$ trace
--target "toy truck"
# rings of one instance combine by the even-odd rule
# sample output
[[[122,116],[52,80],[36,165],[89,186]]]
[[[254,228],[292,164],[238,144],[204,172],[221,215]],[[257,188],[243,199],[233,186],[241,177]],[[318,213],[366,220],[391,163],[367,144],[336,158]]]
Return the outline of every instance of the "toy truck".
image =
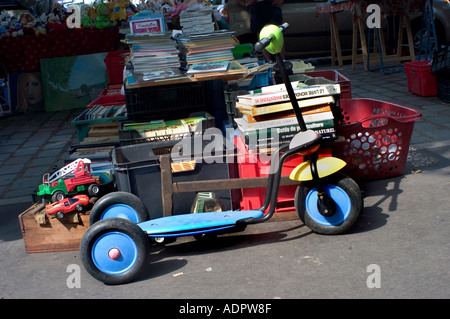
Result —
[[[39,187],[37,195],[43,197],[43,199],[49,199],[53,202],[59,201],[70,195],[75,195],[82,192],[87,192],[90,196],[94,196],[98,194],[100,190],[100,181],[99,177],[91,175],[90,170],[90,160],[86,158],[82,159],[77,159],[51,174],[47,173],[43,175],[43,183]],[[74,177],[66,178],[70,174],[74,174]]]

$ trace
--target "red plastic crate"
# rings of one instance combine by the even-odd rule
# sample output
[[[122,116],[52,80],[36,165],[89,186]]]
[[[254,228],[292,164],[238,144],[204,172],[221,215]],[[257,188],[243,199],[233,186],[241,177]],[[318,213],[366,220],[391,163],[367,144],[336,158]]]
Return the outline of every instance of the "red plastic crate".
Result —
[[[99,96],[106,95],[110,95],[121,94],[121,90],[123,85],[121,84],[114,84],[112,85],[108,85],[108,88],[107,88],[103,90],[102,91]]]
[[[414,109],[382,101],[370,99],[342,99],[341,104],[345,123],[337,126],[337,133],[344,138],[343,142],[333,143],[333,155],[342,159],[347,163],[344,171],[355,179],[363,181],[373,180],[393,177],[403,174],[407,157],[415,120],[421,119],[421,113]]]
[[[339,72],[335,70],[322,70],[318,71],[311,71],[303,73],[300,73],[313,77],[322,77],[328,80],[334,81],[340,85],[341,90],[341,94],[340,98],[344,99],[348,99],[352,97],[351,88],[351,81],[346,77]]]
[[[237,160],[238,164],[238,173],[240,178],[244,178],[263,177],[268,176],[270,164],[270,155],[266,154],[258,154],[252,150],[248,150],[241,135],[234,139],[238,154]],[[242,210],[250,210],[260,208],[264,202],[266,190],[266,187],[260,187],[258,188],[246,188],[241,190],[241,197],[240,206]],[[279,186],[278,198],[275,212],[295,211],[294,198],[296,189],[296,185]],[[282,175],[285,176],[290,174],[295,167],[302,163],[303,157],[299,155],[293,155],[286,160],[282,168]],[[331,156],[331,149],[324,148],[319,151],[320,156]]]
[[[125,56],[130,50],[121,50],[119,51],[112,51],[107,54],[104,60],[106,66],[109,82],[110,85],[119,84],[123,84],[123,72],[125,65]]]
[[[426,97],[429,96],[437,96],[437,84],[436,77],[430,73],[432,65],[431,64],[431,60],[427,61],[422,61],[410,62],[404,63],[405,71],[407,75],[408,87],[408,91],[415,94]]]
[[[121,94],[116,94],[112,95],[99,95],[99,97],[95,100],[88,104],[87,108],[89,109],[96,105],[102,105],[106,106],[111,105],[117,105],[121,104],[122,105],[126,103],[125,100],[125,96]]]

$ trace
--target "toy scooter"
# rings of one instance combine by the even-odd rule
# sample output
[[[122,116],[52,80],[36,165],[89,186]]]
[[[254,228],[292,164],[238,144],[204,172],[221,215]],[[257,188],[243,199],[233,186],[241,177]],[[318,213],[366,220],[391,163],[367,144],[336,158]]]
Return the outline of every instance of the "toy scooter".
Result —
[[[80,258],[86,270],[95,278],[107,284],[122,284],[133,280],[146,264],[149,253],[149,238],[173,238],[190,235],[197,236],[243,230],[247,225],[261,223],[270,219],[275,211],[281,175],[281,167],[288,157],[295,154],[302,154],[305,160],[292,171],[290,178],[300,182],[295,195],[295,206],[300,219],[313,231],[322,234],[339,234],[348,230],[358,218],[363,206],[361,193],[357,184],[350,178],[338,172],[346,164],[342,160],[332,157],[318,157],[318,151],[323,137],[314,131],[307,129],[284,67],[280,52],[283,45],[283,31],[289,26],[285,24],[279,27],[274,25],[267,26],[261,31],[260,40],[254,47],[260,50],[265,48],[275,56],[282,71],[282,76],[300,127],[301,131],[294,136],[288,145],[280,147],[272,156],[264,203],[262,207],[256,210],[212,212],[176,215],[149,220],[149,215],[145,206],[137,196],[124,192],[109,193],[98,200],[91,211],[90,226],[83,237],[80,246]]]

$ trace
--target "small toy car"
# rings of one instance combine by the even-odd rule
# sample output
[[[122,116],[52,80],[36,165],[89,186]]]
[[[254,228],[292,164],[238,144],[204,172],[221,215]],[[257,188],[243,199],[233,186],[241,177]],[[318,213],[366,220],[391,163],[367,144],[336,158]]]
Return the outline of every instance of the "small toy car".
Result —
[[[65,214],[75,210],[80,212],[89,202],[89,197],[86,195],[77,195],[71,198],[65,198],[59,201],[46,205],[46,214],[51,215],[55,215],[58,219],[62,219]]]

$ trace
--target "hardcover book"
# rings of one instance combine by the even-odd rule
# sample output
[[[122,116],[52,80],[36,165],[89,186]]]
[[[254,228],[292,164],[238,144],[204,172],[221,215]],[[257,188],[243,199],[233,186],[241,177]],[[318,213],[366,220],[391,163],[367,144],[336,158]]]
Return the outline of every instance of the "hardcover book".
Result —
[[[286,111],[293,110],[291,102],[280,103],[258,106],[246,105],[236,101],[236,108],[240,110],[241,113],[250,115],[255,117],[256,116]],[[332,96],[324,96],[322,97],[318,97],[305,100],[299,100],[298,103],[299,107],[301,108],[313,106],[318,106],[323,107],[331,103],[336,102]]]
[[[239,95],[237,98],[239,103],[242,104],[255,106],[288,101],[289,97],[286,91],[284,91],[265,93],[262,92],[253,94]],[[330,84],[328,85],[322,85],[302,87],[295,88],[294,90],[297,100],[305,99],[314,97],[335,95],[340,93],[340,84]]]
[[[198,63],[192,64],[187,72],[187,74],[207,73],[212,72],[223,72],[227,71],[229,63],[229,61],[212,61],[214,62],[210,62]]]

